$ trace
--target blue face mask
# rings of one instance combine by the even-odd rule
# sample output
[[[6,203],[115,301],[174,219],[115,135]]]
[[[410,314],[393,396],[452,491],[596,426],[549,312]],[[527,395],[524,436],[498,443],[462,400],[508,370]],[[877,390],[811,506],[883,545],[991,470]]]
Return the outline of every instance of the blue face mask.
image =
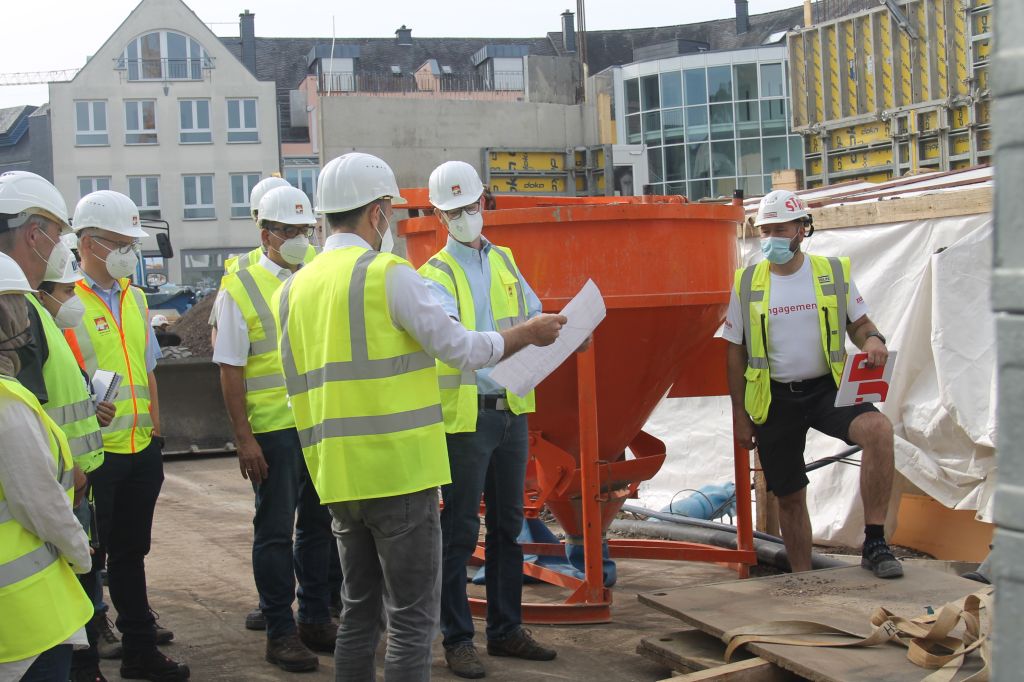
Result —
[[[795,252],[791,250],[792,239],[783,237],[768,237],[760,239],[761,250],[766,260],[771,263],[781,265],[789,262],[794,257]]]

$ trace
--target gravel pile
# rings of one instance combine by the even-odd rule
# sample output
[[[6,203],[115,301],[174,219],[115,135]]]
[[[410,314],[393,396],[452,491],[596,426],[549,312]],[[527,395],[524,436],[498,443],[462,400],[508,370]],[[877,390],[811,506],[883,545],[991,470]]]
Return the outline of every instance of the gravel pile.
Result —
[[[192,356],[201,357],[212,357],[211,330],[209,319],[216,296],[215,292],[206,296],[198,303],[186,312],[169,330],[182,338],[181,346],[188,348]]]

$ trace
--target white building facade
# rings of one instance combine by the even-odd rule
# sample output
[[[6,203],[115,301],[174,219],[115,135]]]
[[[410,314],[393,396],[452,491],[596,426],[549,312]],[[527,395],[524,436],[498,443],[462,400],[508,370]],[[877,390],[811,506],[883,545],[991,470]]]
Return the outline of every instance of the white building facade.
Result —
[[[55,184],[72,207],[83,195],[98,189],[112,189],[130,195],[139,207],[142,219],[167,221],[176,257],[163,263],[152,237],[142,244],[151,271],[165,273],[169,281],[200,286],[217,286],[226,256],[249,250],[258,243],[258,234],[249,215],[248,192],[255,183],[280,169],[275,83],[257,80],[181,0],[143,0],[71,81],[50,84]]]

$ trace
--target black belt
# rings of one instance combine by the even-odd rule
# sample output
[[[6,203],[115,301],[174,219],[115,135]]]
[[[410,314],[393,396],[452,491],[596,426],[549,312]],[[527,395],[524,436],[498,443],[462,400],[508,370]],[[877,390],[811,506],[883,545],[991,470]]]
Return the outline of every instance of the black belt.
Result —
[[[479,395],[478,400],[479,408],[506,411],[510,411],[510,408],[506,399],[504,396],[494,395]]]
[[[823,376],[811,379],[786,383],[771,380],[771,388],[773,393],[804,393],[821,387],[826,381],[833,382],[832,375],[828,374]]]

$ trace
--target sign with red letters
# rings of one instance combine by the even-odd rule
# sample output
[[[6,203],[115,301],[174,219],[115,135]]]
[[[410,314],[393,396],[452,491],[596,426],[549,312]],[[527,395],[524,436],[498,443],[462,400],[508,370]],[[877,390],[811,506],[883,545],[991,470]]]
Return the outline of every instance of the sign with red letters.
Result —
[[[835,402],[835,407],[850,406],[865,403],[885,402],[897,355],[897,351],[890,351],[885,367],[867,367],[868,353],[859,353],[848,355],[845,364],[842,380],[838,390]]]

